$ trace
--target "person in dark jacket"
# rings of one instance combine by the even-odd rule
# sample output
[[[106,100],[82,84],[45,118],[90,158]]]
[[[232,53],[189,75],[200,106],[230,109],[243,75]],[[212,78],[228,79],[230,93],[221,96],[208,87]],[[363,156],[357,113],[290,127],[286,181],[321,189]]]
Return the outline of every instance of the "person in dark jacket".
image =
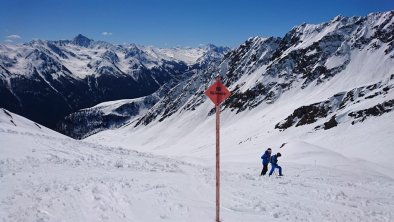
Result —
[[[270,163],[271,153],[271,148],[268,148],[265,152],[261,157],[262,160],[263,168],[260,175],[261,176],[265,175],[268,170],[268,164]]]
[[[272,156],[271,159],[271,169],[269,175],[270,176],[271,176],[275,169],[276,168],[280,169],[279,170],[279,176],[283,176],[282,172],[282,168],[277,164],[279,156],[280,157],[281,157],[281,153],[277,153],[277,154]]]

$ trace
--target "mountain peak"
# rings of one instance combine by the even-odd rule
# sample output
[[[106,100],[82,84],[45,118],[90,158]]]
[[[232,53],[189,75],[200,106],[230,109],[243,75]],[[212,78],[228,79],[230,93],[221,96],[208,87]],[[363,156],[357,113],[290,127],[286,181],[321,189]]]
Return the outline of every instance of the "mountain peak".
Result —
[[[72,43],[76,45],[84,47],[88,47],[94,40],[90,39],[85,36],[81,34],[79,34],[73,39]]]
[[[332,23],[339,21],[347,17],[344,16],[342,15],[338,15],[336,16],[332,19],[331,20]]]

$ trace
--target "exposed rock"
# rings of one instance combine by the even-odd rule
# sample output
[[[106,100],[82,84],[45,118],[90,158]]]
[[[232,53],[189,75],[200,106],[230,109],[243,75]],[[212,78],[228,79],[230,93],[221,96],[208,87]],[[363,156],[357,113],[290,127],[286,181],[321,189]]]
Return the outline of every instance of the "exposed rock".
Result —
[[[362,122],[368,118],[368,117],[375,116],[379,116],[389,112],[393,110],[394,108],[394,100],[389,100],[379,104],[378,104],[370,108],[351,112],[347,115],[355,119],[356,120],[351,123],[354,124],[357,122]]]
[[[338,122],[336,120],[336,115],[335,115],[333,116],[332,116],[330,120],[324,123],[324,129],[327,130],[337,126],[338,124]]]

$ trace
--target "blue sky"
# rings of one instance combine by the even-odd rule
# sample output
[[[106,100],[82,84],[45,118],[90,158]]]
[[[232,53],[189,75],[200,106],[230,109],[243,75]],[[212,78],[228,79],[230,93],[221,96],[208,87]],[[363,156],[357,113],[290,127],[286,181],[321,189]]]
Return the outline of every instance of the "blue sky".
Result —
[[[250,36],[282,36],[293,27],[302,23],[319,23],[327,21],[339,14],[347,16],[364,16],[371,12],[394,10],[394,0],[329,0],[325,1],[315,0],[238,0],[234,1],[204,0],[66,0],[0,0],[0,42],[8,42],[12,43],[27,42],[33,39],[45,39],[49,40],[70,39],[80,33],[96,40],[102,40],[117,44],[128,43],[133,43],[163,47],[180,46],[194,46],[209,43],[234,47],[245,41]]]

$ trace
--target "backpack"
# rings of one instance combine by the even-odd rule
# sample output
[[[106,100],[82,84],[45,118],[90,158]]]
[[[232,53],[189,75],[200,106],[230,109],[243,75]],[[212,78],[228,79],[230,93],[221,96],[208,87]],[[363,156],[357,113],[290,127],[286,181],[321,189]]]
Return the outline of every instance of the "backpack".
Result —
[[[277,159],[277,155],[276,154],[272,156],[271,155],[271,159],[270,162],[274,164],[277,164],[278,160]]]

